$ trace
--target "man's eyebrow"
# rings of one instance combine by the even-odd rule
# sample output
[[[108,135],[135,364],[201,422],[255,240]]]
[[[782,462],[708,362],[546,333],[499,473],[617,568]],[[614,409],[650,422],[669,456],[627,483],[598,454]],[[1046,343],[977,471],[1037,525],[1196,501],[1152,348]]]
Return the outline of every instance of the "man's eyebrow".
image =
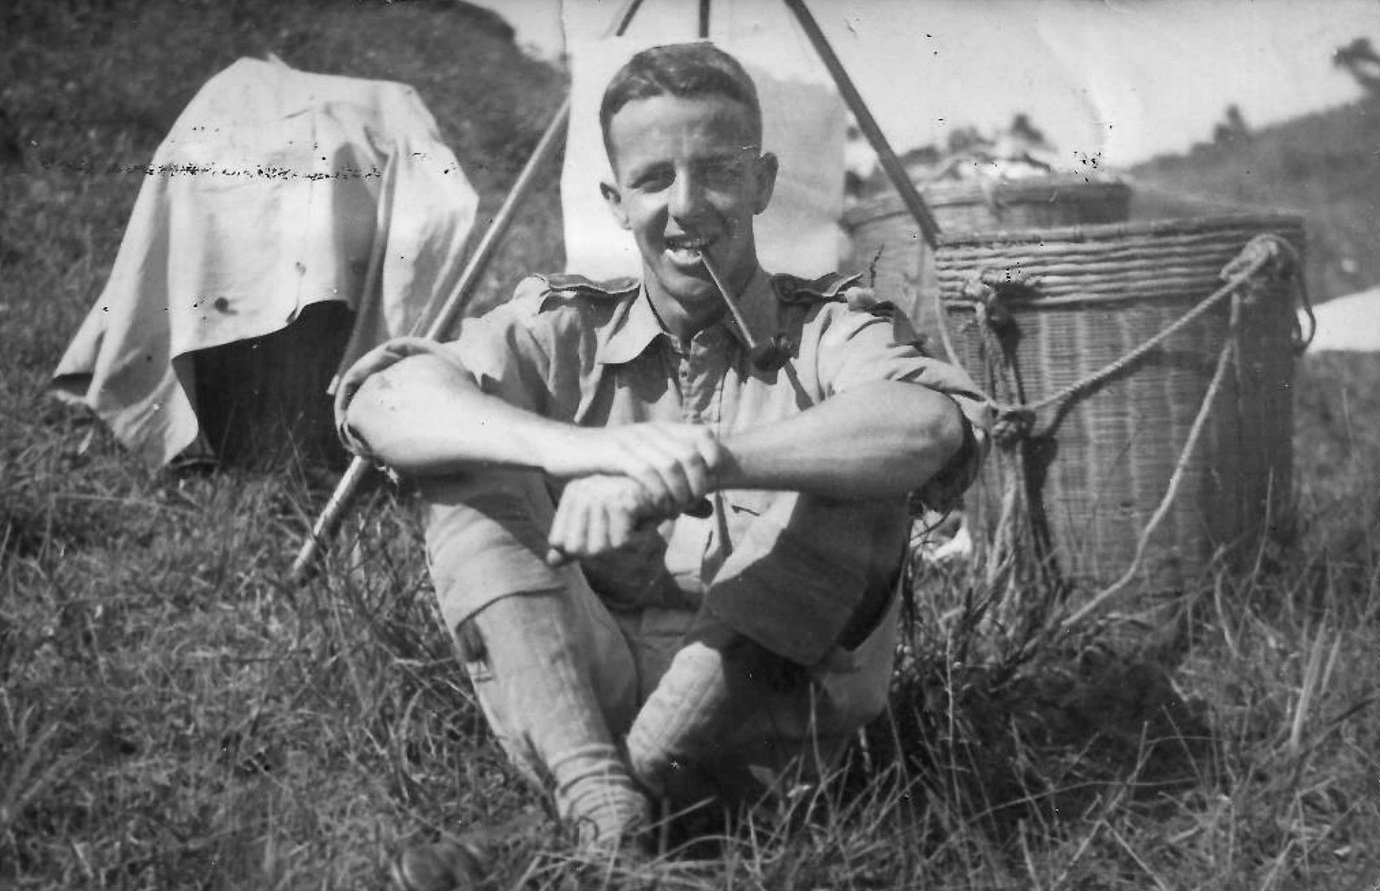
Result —
[[[666,160],[653,160],[639,164],[635,164],[628,168],[629,175],[636,176],[644,175],[649,172],[657,171],[675,166]]]
[[[731,162],[735,163],[741,161],[746,153],[751,150],[741,149],[719,152],[699,157],[693,160],[697,163],[712,163]]]

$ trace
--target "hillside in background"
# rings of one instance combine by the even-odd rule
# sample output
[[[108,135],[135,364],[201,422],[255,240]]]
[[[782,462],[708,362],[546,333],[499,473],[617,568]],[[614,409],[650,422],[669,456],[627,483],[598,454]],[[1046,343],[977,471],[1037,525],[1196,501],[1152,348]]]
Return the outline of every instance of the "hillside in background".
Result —
[[[8,153],[3,165],[21,164],[34,175],[25,183],[47,191],[46,200],[67,205],[89,243],[71,246],[82,261],[98,264],[93,283],[103,283],[150,158],[178,115],[204,83],[239,57],[276,55],[292,67],[307,71],[403,82],[416,88],[482,199],[480,224],[493,213],[567,91],[564,73],[521,54],[506,23],[491,12],[459,2],[421,0],[402,3],[309,1],[283,4],[255,0],[15,0],[0,7],[0,133],[7,147],[22,146],[22,159]],[[477,293],[476,307],[509,294],[519,270],[549,270],[563,267],[557,175],[553,169],[543,176]],[[21,237],[4,246],[6,261],[21,263],[28,248]],[[69,304],[87,305],[97,294],[87,291],[54,295]]]
[[[205,81],[240,56],[276,55],[302,70],[402,81],[417,88],[483,199],[481,221],[493,212],[567,89],[564,73],[521,54],[506,23],[489,11],[451,0],[334,3],[319,0],[290,4],[243,0],[138,3],[133,0],[17,0],[0,11],[0,137],[23,146],[30,165],[82,174],[67,181],[100,191],[114,189],[122,194],[117,217],[91,221],[98,262],[107,268],[141,179],[142,169],[182,108]],[[1309,274],[1311,295],[1318,301],[1380,283],[1375,221],[1380,220],[1380,95],[1255,131],[1228,110],[1226,131],[1182,156],[1161,156],[1127,171],[1137,190],[1133,215],[1145,218],[1250,210],[1283,210],[1306,215],[1310,234]],[[545,176],[477,294],[476,308],[505,297],[519,272],[563,266],[557,176]]]
[[[1135,189],[1132,216],[1146,218],[1248,210],[1274,210],[1298,213],[1306,217],[1309,236],[1308,276],[1311,299],[1321,301],[1380,283],[1380,253],[1377,249],[1377,226],[1380,222],[1380,95],[1373,94],[1357,102],[1260,129],[1229,132],[1224,139],[1198,145],[1186,155],[1159,157],[1129,170]]]

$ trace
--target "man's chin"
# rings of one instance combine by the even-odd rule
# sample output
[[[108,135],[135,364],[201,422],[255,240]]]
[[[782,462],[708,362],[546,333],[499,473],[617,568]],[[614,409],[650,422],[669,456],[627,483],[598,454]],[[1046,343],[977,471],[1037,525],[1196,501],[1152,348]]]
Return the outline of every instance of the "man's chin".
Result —
[[[656,278],[664,293],[682,302],[717,298],[717,287],[701,265],[693,271],[662,268]]]

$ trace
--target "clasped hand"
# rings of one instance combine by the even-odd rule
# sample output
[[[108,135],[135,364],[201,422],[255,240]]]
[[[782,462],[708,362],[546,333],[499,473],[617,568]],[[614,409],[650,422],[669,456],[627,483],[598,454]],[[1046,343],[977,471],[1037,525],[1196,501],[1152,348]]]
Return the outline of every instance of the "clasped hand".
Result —
[[[476,463],[537,468],[557,479],[568,481],[548,537],[554,554],[569,558],[592,556],[625,544],[640,527],[686,512],[697,512],[730,456],[708,427],[681,423],[649,422],[601,428],[582,428],[533,415],[517,421],[510,412],[501,423],[515,424],[513,436],[498,443],[486,440],[481,448],[462,442],[456,451],[477,448],[484,454]],[[353,396],[368,378],[412,357],[434,355],[450,366],[455,361],[440,345],[420,337],[392,339],[364,355],[341,377],[334,407],[338,426],[348,433],[345,416]],[[470,385],[467,404],[454,410],[473,414],[472,422],[482,426],[497,406],[497,399]]]
[[[551,561],[595,555],[627,544],[638,529],[683,512],[696,512],[704,495],[713,489],[716,474],[726,461],[726,453],[715,435],[705,427],[685,424],[645,423],[607,428],[579,428],[571,433],[570,440],[543,462],[547,474],[569,480],[557,508],[549,536]]]

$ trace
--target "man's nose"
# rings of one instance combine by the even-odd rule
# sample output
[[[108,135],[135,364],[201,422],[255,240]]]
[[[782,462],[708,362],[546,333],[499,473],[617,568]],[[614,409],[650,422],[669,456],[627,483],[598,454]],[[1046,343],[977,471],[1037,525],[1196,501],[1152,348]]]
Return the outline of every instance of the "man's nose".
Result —
[[[690,174],[677,177],[672,192],[669,208],[671,215],[681,220],[692,220],[702,213],[705,203],[705,191],[699,177]]]

